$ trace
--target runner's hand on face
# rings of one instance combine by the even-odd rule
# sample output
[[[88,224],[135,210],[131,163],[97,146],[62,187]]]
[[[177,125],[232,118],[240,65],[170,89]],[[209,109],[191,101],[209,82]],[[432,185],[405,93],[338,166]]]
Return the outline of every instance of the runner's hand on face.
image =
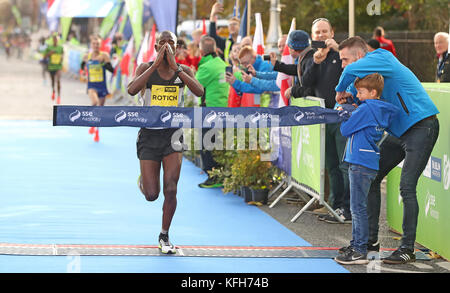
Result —
[[[153,64],[157,69],[165,58],[165,48],[166,44],[162,46],[158,52],[157,56]]]
[[[166,53],[166,59],[168,63],[170,68],[174,70],[177,70],[178,68],[178,66],[175,59],[174,55],[173,48],[170,47],[170,45],[166,44],[166,49],[165,47]]]

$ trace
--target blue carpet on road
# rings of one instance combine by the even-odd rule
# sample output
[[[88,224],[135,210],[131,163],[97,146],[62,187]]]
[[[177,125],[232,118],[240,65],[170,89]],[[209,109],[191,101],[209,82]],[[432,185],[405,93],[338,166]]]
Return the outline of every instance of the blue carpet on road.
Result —
[[[137,128],[100,128],[100,143],[95,143],[85,127],[53,127],[50,121],[0,121],[0,243],[55,244],[141,244],[156,245],[161,226],[163,195],[155,202],[147,202],[139,191],[136,183],[139,172],[139,162],[136,155]],[[309,246],[311,245],[255,206],[246,205],[242,198],[232,194],[223,194],[220,189],[201,189],[197,185],[207,177],[191,162],[184,159],[178,189],[178,205],[170,233],[171,241],[176,245],[245,246]],[[80,272],[161,273],[325,273],[348,272],[331,259],[319,259],[281,258],[275,259],[247,258],[181,257],[149,256],[82,256],[78,259]],[[22,256],[0,255],[0,273],[43,272],[68,272],[73,264],[75,256]]]

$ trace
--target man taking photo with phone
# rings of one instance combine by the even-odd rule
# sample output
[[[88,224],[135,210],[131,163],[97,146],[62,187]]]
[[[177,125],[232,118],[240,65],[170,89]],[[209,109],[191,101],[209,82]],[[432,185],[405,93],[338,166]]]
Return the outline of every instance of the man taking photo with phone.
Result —
[[[315,52],[312,57],[305,61],[305,69],[302,74],[301,79],[303,86],[312,88],[315,96],[324,99],[326,108],[332,109],[336,106],[335,95],[336,95],[335,88],[339,81],[339,78],[342,72],[341,63],[338,50],[338,45],[334,39],[334,32],[330,21],[324,18],[318,18],[312,22],[312,32],[311,36],[315,46]],[[340,133],[340,123],[325,125],[325,167],[328,174],[330,190],[329,203],[341,219],[339,222],[332,214],[326,214],[326,208],[315,210],[316,213],[320,213],[319,219],[331,223],[351,223],[350,203],[348,169],[348,164],[340,161],[345,150],[346,138]]]

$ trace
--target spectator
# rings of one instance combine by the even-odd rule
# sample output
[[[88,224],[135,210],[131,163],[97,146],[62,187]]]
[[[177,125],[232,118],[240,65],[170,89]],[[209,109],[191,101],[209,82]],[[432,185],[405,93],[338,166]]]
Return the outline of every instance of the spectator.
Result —
[[[191,34],[192,38],[192,43],[193,43],[198,47],[199,47],[200,41],[202,37],[203,31],[201,28],[197,28],[199,29],[195,29]]]
[[[242,39],[240,42],[241,48],[247,46],[253,47],[253,42],[251,36],[247,36],[243,38]]]
[[[199,64],[199,68],[196,74],[196,79],[205,87],[205,106],[210,107],[227,107],[228,91],[230,86],[225,80],[225,68],[227,65],[221,58],[217,56],[215,52],[216,46],[215,40],[211,37],[207,36],[203,36],[200,45],[200,50],[202,57]]]
[[[234,43],[231,50],[230,55],[230,61],[232,65],[232,70],[235,76],[240,80],[242,80],[242,75],[239,69],[240,67],[239,56],[239,52],[241,48],[241,43]],[[228,107],[240,107],[242,96],[242,95],[237,93],[235,89],[231,86],[229,87],[228,102]]]
[[[182,39],[178,39],[177,41],[177,45],[175,55],[175,59],[177,63],[186,65],[187,66],[191,67],[191,60],[187,50],[187,46],[185,41]]]
[[[249,84],[237,79],[235,75],[226,72],[226,81],[239,93],[243,93],[242,95],[241,106],[245,107],[260,106],[259,94],[263,93],[264,91]],[[242,47],[239,53],[239,60],[242,67],[247,71],[251,64],[256,71],[272,71],[272,66],[267,62],[263,61],[262,57],[256,54],[252,47],[246,46]]]
[[[218,48],[220,53],[220,57],[227,63],[229,63],[229,54],[232,46],[237,40],[239,29],[240,22],[238,18],[234,17],[229,19],[228,29],[230,34],[227,40],[217,35],[216,23],[218,14],[223,12],[223,4],[216,2],[213,6],[210,15],[209,35],[215,39],[217,48]]]
[[[199,68],[196,74],[196,78],[205,89],[203,106],[210,107],[227,107],[228,101],[229,84],[225,80],[225,69],[227,65],[221,58],[216,55],[216,44],[214,38],[207,36],[203,36],[200,42],[200,50],[202,57],[199,64]],[[211,151],[206,150],[202,150],[201,154],[203,165],[203,169],[208,176],[207,180],[198,186],[202,188],[210,188],[221,187],[223,186],[222,182],[218,182],[216,178],[210,177],[208,172],[219,165],[214,160]],[[202,131],[203,137],[209,129],[203,129]]]
[[[376,27],[373,34],[373,38],[379,41],[380,45],[380,48],[382,48],[389,51],[395,56],[397,57],[396,50],[392,41],[388,39],[385,38],[385,32],[383,28],[384,27],[379,26],[377,27]]]
[[[279,39],[277,43],[278,50],[280,55],[282,55],[285,47],[288,36],[289,35],[286,34],[282,35]]]
[[[450,82],[450,67],[449,44],[449,34],[444,32],[438,32],[434,37],[434,45],[437,55],[438,61],[436,75],[436,82]]]
[[[374,39],[370,39],[368,42],[368,51],[371,52],[372,52],[377,49],[380,48],[380,42],[378,40]]]
[[[383,77],[379,74],[375,73],[366,76],[360,79],[358,77],[355,82],[355,87],[357,90],[357,97],[361,102],[360,106],[354,111],[349,119],[341,124],[341,133],[348,138],[351,143],[347,143],[346,151],[344,160],[349,163],[350,198],[351,202],[352,224],[352,239],[349,246],[340,249],[340,253],[335,259],[338,263],[345,264],[367,264],[368,217],[367,216],[367,194],[371,184],[377,173],[379,162],[379,149],[378,144],[382,137],[386,127],[388,127],[399,109],[391,104],[380,100],[381,93],[384,85]]]
[[[294,85],[285,92],[285,97],[303,97],[313,94],[308,88],[304,87],[298,78],[298,74],[304,72],[305,68],[305,62],[306,58],[312,54],[310,46],[310,37],[305,31],[301,30],[295,30],[288,35],[287,43],[290,55],[294,60],[294,64],[285,64],[276,60],[275,54],[271,53],[271,62],[274,67],[274,71],[282,72],[288,75],[295,76],[294,81]]]
[[[345,104],[350,96],[356,97],[355,88],[351,85],[357,77],[362,77],[372,73],[380,73],[384,79],[384,88],[381,96],[382,100],[392,103],[400,109],[395,121],[386,130],[389,134],[380,147],[380,155],[379,170],[371,186],[368,196],[368,211],[369,227],[368,250],[379,251],[378,234],[378,228],[380,209],[380,184],[383,178],[404,159],[400,182],[400,192],[403,202],[403,234],[400,247],[382,262],[393,264],[400,264],[415,261],[414,247],[419,209],[417,199],[416,188],[418,180],[428,162],[429,157],[436,142],[439,132],[439,122],[436,116],[438,110],[418,79],[407,67],[402,64],[391,54],[381,48],[369,53],[367,51],[367,44],[361,37],[352,37],[342,42],[339,46],[339,52],[342,63],[343,71],[336,89],[336,102]]]
[[[338,46],[334,39],[334,32],[331,23],[326,18],[318,18],[312,22],[312,41],[325,41],[326,48],[322,48],[316,49],[312,57],[306,61],[305,69],[302,76],[302,82],[303,86],[312,88],[314,92],[314,96],[324,99],[326,108],[333,109],[336,103],[335,98],[335,87],[338,83],[342,70],[341,62],[338,51]],[[325,167],[328,174],[330,185],[329,203],[339,217],[346,223],[351,223],[348,164],[342,161],[342,157],[345,151],[346,138],[340,133],[340,123],[325,125]],[[331,223],[341,223],[331,214],[326,214],[326,207],[314,211],[320,214],[319,219]]]
[[[270,52],[270,60],[273,67],[273,71],[259,72],[254,70],[253,66],[249,65],[249,71],[251,75],[243,74],[244,81],[251,84],[255,87],[269,91],[278,91],[280,90],[276,83],[278,72],[282,72],[288,75],[296,76],[295,82],[298,83],[297,75],[298,73],[298,66],[297,64],[300,58],[300,62],[303,66],[305,62],[301,62],[304,56],[310,52],[310,39],[308,34],[300,29],[295,31],[291,32],[287,41],[289,50],[291,57],[295,60],[294,64],[286,64],[277,60],[276,52]],[[302,94],[310,95],[311,91],[307,93],[302,90]],[[290,88],[287,92],[287,97],[290,97]],[[304,88],[299,85],[300,89],[305,90]],[[281,42],[284,41],[280,37]],[[252,74],[256,78],[252,78]],[[300,90],[296,91],[300,93]]]

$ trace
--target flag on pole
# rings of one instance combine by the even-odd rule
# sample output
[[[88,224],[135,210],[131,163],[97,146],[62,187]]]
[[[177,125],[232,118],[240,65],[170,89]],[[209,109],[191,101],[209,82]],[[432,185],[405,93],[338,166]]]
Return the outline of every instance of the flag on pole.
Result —
[[[261,14],[259,13],[255,13],[256,26],[253,41],[253,48],[257,53],[259,55],[263,55],[264,53],[264,39],[262,23],[261,18]]]
[[[144,62],[148,62],[153,61],[156,59],[156,52],[155,48],[156,38],[156,23],[153,23],[152,30],[150,35],[148,49],[147,54],[144,54]]]
[[[239,0],[236,0],[235,3],[233,10],[233,16],[238,18],[239,20],[240,18]]]
[[[113,8],[103,20],[101,24],[99,34],[101,38],[105,38],[107,35],[113,28],[118,19],[122,13],[122,11],[125,2],[120,2],[122,3],[117,3]]]
[[[280,92],[279,107],[288,106],[289,104],[289,97],[285,97],[285,92],[288,88],[292,86],[292,76],[287,75],[287,74],[280,72],[279,72],[277,76],[276,83],[279,88],[280,88]],[[291,64],[295,63],[289,52],[289,48],[286,41],[286,44],[282,53],[281,62],[282,62],[286,64]],[[291,22],[291,26],[288,35],[288,37],[290,33],[295,30],[296,26],[296,20],[294,17]]]
[[[111,30],[108,35],[104,40],[102,40],[100,51],[103,51],[108,53],[111,51],[112,47],[112,43],[114,36],[116,33],[118,29],[118,24],[120,23],[116,23]]]
[[[137,66],[144,62],[144,55],[147,53],[148,49],[149,34],[148,30],[145,34],[144,38],[141,45],[138,55],[136,59]]]
[[[243,37],[247,36],[247,0],[246,2],[243,13],[240,23],[240,27],[238,36],[237,41],[238,43],[241,42],[242,38],[245,38]]]
[[[207,35],[206,22],[204,18],[203,19],[202,34],[203,35]]]
[[[121,72],[122,75],[128,76],[130,75],[129,68],[130,62],[133,55],[134,41],[133,36],[132,36],[128,43],[120,64]]]
[[[142,32],[143,22],[142,24],[143,16],[143,0],[126,0],[126,5],[129,17],[130,23],[132,28],[135,45],[135,48],[138,48],[140,46],[142,39]]]

